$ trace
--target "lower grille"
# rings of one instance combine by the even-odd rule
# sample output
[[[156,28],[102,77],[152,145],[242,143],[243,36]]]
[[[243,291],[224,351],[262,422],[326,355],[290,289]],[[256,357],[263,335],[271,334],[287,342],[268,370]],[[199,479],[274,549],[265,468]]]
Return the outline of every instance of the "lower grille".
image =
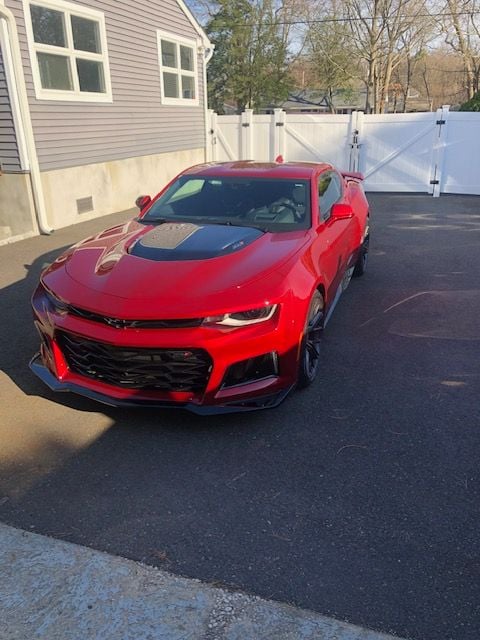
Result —
[[[59,333],[57,339],[71,371],[96,380],[124,388],[150,390],[179,391],[203,391],[206,387],[212,366],[212,361],[208,353],[201,349],[174,349],[152,348],[122,347],[98,342],[67,333]]]

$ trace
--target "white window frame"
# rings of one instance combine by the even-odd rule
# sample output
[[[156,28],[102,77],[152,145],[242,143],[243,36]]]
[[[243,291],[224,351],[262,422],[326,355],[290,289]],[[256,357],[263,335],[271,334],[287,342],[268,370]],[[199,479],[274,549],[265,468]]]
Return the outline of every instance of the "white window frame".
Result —
[[[193,39],[184,38],[162,30],[157,30],[157,43],[160,74],[161,103],[165,105],[182,106],[199,106],[198,72],[197,64],[198,60],[198,41]],[[181,89],[181,75],[186,75],[194,78],[195,94],[195,99],[165,97],[163,75],[164,71],[168,73],[176,74],[178,79],[178,85]],[[178,66],[176,68],[164,66],[162,63],[161,40],[166,40],[176,45]],[[189,46],[193,51],[193,71],[189,71],[181,69],[180,64],[180,45]]]
[[[63,0],[23,0],[25,23],[36,98],[40,100],[74,101],[89,102],[113,102],[106,32],[104,13]],[[62,12],[64,16],[66,41],[67,47],[36,43],[34,39],[33,28],[30,10],[31,4]],[[37,52],[42,53],[58,54],[69,58],[73,85],[73,90],[59,90],[42,88]],[[101,48],[101,53],[84,52],[73,48],[73,37],[70,16],[72,15],[96,21],[98,26]],[[78,74],[75,59],[77,58],[101,62],[103,66],[105,93],[80,91]]]

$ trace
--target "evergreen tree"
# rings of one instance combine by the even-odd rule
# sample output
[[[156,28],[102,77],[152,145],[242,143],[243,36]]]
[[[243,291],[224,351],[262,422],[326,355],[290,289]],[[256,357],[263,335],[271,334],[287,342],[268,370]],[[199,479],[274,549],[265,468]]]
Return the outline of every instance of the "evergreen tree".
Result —
[[[217,113],[224,114],[224,103],[232,102],[239,113],[248,107],[256,110],[283,100],[287,97],[291,83],[288,70],[288,43],[280,28],[273,0],[218,0],[218,9],[207,25],[206,30],[209,37],[215,45],[215,52],[208,68],[209,104]]]
[[[460,111],[464,111],[479,112],[480,110],[480,90],[469,100],[461,105],[459,109]]]

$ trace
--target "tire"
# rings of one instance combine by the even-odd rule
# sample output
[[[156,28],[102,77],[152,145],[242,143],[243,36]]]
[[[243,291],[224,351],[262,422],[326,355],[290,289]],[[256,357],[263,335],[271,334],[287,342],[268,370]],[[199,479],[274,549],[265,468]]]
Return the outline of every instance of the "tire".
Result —
[[[297,385],[300,388],[304,388],[310,385],[316,379],[320,364],[320,347],[323,330],[324,316],[324,301],[322,296],[319,291],[315,291],[310,302],[309,308],[300,351],[298,378]]]
[[[369,244],[370,238],[368,218],[367,223],[366,234],[361,246],[359,255],[357,259],[353,273],[353,277],[361,277],[367,271],[368,258]]]

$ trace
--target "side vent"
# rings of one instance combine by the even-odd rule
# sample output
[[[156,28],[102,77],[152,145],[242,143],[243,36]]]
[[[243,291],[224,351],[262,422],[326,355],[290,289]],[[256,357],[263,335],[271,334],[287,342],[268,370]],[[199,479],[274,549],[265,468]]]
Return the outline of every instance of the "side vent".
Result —
[[[90,196],[89,197],[81,198],[76,200],[77,206],[77,213],[79,214],[83,214],[88,212],[93,211],[94,207],[93,206],[93,198],[94,197]]]

